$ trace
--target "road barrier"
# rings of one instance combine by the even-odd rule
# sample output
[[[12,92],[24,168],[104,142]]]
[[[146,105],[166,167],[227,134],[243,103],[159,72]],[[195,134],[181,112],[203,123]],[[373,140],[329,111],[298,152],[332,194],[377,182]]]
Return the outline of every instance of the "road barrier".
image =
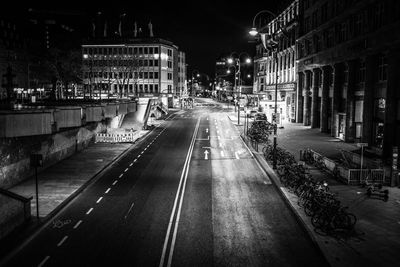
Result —
[[[96,135],[96,144],[97,142],[114,143],[119,143],[134,142],[138,139],[139,135],[139,131],[137,131],[133,133],[121,134],[110,134],[100,133]]]

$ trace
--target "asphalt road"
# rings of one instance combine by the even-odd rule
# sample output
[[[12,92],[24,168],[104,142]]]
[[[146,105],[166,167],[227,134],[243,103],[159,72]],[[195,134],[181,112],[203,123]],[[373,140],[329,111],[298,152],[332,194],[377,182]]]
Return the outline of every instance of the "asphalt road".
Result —
[[[325,261],[308,237],[243,142],[224,109],[215,102],[198,98],[195,109],[177,112],[158,128],[148,135],[146,139],[136,146],[104,173],[98,180],[88,187],[54,219],[62,223],[56,226],[51,223],[37,235],[11,259],[8,266],[326,266]]]

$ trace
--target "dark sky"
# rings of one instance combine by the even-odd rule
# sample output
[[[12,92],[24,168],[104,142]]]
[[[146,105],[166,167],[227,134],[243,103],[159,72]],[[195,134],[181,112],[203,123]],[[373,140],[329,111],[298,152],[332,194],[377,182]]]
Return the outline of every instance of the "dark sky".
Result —
[[[40,9],[63,11],[72,11],[84,14],[80,19],[70,17],[71,22],[76,24],[84,32],[90,30],[90,22],[98,11],[102,12],[100,20],[107,19],[109,29],[117,30],[119,14],[126,13],[123,26],[125,32],[133,28],[134,20],[147,33],[147,24],[151,19],[155,37],[163,37],[171,40],[182,50],[186,52],[189,71],[195,69],[213,76],[215,63],[215,59],[220,55],[235,51],[240,52],[244,51],[254,55],[254,43],[249,43],[250,38],[248,32],[255,14],[264,9],[279,13],[291,0],[285,0],[275,1],[271,0],[257,1],[190,1],[180,2],[147,0],[135,1],[128,1],[108,0],[103,4],[99,1],[75,1],[55,0],[51,2],[37,2],[25,4],[25,8],[29,6]],[[267,19],[266,15],[260,15],[260,19]],[[18,10],[23,6],[19,4]]]

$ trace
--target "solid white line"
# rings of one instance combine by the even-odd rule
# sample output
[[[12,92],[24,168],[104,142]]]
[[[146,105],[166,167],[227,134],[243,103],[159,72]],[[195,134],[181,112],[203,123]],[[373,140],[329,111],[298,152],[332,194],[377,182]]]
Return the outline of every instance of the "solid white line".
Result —
[[[82,222],[82,220],[79,220],[75,225],[73,228],[74,229],[78,228],[79,226]]]
[[[126,172],[130,169],[128,168],[127,168],[123,171]]]
[[[50,258],[50,256],[46,256],[38,266],[38,267],[42,267]]]
[[[68,236],[64,236],[64,238],[56,245],[59,247],[67,240]]]
[[[112,184],[113,185],[115,185],[118,181],[119,180],[115,180]]]
[[[109,193],[109,192],[111,189],[112,188],[108,188],[105,192],[105,194]]]
[[[235,155],[236,159],[240,159],[238,153],[239,152],[235,152]]]
[[[190,161],[191,156],[193,149],[196,137],[200,122],[200,118],[199,118],[196,125],[192,138],[191,143],[188,150],[183,169],[181,175],[177,191],[175,198],[174,203],[171,214],[164,243],[161,257],[159,267],[163,267],[169,238],[172,224],[173,224],[174,220],[175,211],[177,206],[178,200],[180,194],[182,183],[184,179],[185,175],[185,171],[188,166],[188,164]]]
[[[104,197],[100,197],[97,201],[96,203],[98,204],[103,198]]]
[[[120,179],[123,175],[123,173],[119,175],[119,177]]]
[[[90,208],[86,213],[86,215],[90,214],[92,212],[93,208]]]

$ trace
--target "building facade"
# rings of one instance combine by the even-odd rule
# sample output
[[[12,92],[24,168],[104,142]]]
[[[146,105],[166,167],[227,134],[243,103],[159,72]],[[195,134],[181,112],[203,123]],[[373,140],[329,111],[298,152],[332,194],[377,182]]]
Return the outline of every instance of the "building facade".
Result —
[[[84,90],[83,95],[93,94],[98,96],[102,95],[120,97],[149,96],[157,96],[161,94],[180,95],[185,86],[182,80],[185,75],[186,71],[185,55],[172,42],[158,38],[129,38],[127,39],[110,39],[92,40],[82,45]]]
[[[275,51],[267,51],[261,43],[256,46],[256,56],[254,60],[254,80],[253,93],[258,95],[260,106],[262,110],[266,113],[268,118],[271,119],[275,108],[275,88],[277,83],[277,105],[278,121],[295,122],[296,118],[296,48],[295,46],[299,7],[299,1],[295,0],[288,7],[273,20],[259,31],[266,33],[277,41],[277,47]]]
[[[298,63],[297,119],[298,121],[348,142],[359,142],[368,143],[369,147],[377,154],[386,157],[391,153],[392,147],[400,145],[400,90],[399,85],[400,63],[400,2],[395,0],[300,0],[300,17],[299,37],[297,41]]]

